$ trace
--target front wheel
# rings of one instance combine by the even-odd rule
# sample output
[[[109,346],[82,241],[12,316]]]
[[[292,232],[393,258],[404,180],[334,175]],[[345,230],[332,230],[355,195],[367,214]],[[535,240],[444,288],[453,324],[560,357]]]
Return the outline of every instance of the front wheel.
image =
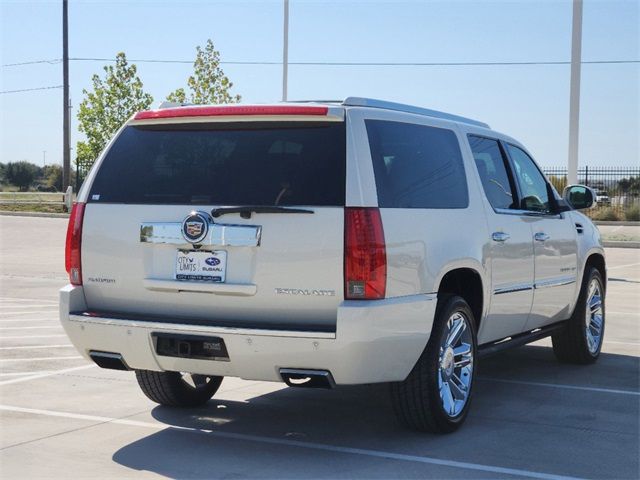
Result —
[[[404,381],[391,384],[391,393],[394,410],[399,421],[411,429],[436,433],[447,433],[455,431],[464,421],[468,412],[472,391],[476,353],[476,335],[473,313],[465,300],[458,296],[452,296],[439,301],[430,338],[426,348],[410,374]]]
[[[605,291],[603,279],[599,271],[592,267],[585,270],[584,278],[577,304],[571,317],[568,321],[566,327],[552,336],[553,351],[559,361],[567,363],[588,364],[596,361],[600,353],[604,336],[605,322]]]
[[[176,372],[160,372],[145,370],[136,370],[135,374],[140,387],[145,395],[153,401],[162,405],[176,407],[193,407],[202,405],[209,401],[219,388],[223,378],[218,376],[209,376]]]

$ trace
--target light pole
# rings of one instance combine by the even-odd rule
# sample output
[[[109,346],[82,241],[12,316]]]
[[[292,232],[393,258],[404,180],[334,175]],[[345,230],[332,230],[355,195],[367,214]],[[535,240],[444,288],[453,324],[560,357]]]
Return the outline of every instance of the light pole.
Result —
[[[47,166],[46,165],[46,151],[47,150],[43,151],[43,167]]]
[[[63,189],[66,189],[70,182],[70,129],[69,106],[69,69],[68,46],[68,0],[63,0]]]
[[[288,39],[289,17],[289,0],[284,0],[284,8],[283,31],[283,63],[282,96],[282,102],[287,101],[288,79]]]
[[[572,37],[570,86],[569,131],[568,164],[568,184],[577,184],[577,180],[579,144],[579,122],[580,100],[581,55],[582,25],[582,0],[573,0]]]

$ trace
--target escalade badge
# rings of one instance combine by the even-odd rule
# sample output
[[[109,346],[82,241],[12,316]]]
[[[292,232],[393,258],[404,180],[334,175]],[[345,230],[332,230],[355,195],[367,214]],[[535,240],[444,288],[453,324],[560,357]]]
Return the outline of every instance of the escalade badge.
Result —
[[[210,218],[207,212],[193,211],[182,221],[182,232],[184,239],[191,243],[198,243],[206,237],[209,229]]]

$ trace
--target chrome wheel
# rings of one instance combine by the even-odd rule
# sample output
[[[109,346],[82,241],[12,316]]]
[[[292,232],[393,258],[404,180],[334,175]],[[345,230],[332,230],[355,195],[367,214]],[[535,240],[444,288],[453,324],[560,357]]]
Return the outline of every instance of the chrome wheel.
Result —
[[[587,296],[587,303],[585,311],[585,324],[587,345],[588,349],[591,354],[596,354],[600,347],[602,339],[602,334],[604,326],[604,307],[602,293],[602,286],[600,282],[597,278],[593,278],[589,284]]]
[[[469,397],[473,373],[473,346],[472,331],[468,324],[469,320],[462,312],[454,312],[448,319],[440,347],[439,356],[439,369],[438,376],[439,392],[443,408],[449,417],[455,417],[463,411]]]

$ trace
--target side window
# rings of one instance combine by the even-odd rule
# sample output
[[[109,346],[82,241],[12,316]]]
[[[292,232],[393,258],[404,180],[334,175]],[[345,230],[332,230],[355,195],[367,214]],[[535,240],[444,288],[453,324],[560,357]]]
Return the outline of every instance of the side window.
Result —
[[[458,140],[454,132],[450,130],[408,123],[374,120],[365,120],[374,169],[379,206],[385,208],[466,208],[468,204],[468,191],[461,152]]]
[[[516,178],[520,187],[521,193],[521,202],[520,209],[545,213],[551,212],[551,208],[548,189],[546,180],[530,157],[521,148],[508,144],[507,147],[512,160]]]
[[[486,196],[493,208],[512,209],[517,207],[515,200],[516,196],[507,171],[506,161],[499,144],[497,140],[470,135],[468,138],[475,162]]]

